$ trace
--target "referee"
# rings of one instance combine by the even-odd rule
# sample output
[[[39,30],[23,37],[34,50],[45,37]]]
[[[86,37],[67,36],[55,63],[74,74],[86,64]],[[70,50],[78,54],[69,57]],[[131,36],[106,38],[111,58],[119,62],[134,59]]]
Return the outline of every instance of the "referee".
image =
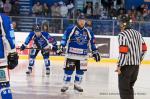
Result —
[[[120,23],[121,33],[120,31],[118,40],[119,44],[119,58],[118,65],[116,71],[117,72],[118,72],[118,84],[120,94],[120,98],[123,99],[134,99],[134,91],[133,87],[138,75],[139,70],[139,66],[144,57],[145,52],[147,51],[147,47],[140,33],[137,31],[131,28],[131,21],[129,17],[127,16],[122,16],[122,17],[119,23]]]

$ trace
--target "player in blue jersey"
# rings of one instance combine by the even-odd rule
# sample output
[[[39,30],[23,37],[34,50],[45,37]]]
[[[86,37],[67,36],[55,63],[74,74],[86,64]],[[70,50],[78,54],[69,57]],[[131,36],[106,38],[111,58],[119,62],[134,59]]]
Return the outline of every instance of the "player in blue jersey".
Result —
[[[68,90],[72,75],[74,70],[76,70],[76,72],[74,84],[74,89],[80,92],[83,92],[83,90],[80,85],[81,84],[84,73],[87,69],[87,62],[88,54],[88,50],[92,51],[93,57],[95,58],[96,62],[100,61],[100,55],[95,45],[95,40],[94,33],[89,29],[85,27],[85,19],[84,15],[80,15],[77,20],[77,24],[75,25],[69,26],[66,30],[62,38],[61,42],[62,50],[65,46],[66,47],[66,51],[65,55],[66,59],[64,70],[64,85],[61,89],[61,92],[66,92]]]
[[[11,22],[9,17],[5,15],[1,14],[0,15],[0,92],[2,99],[12,99],[12,95],[10,87],[9,78],[9,73],[8,69],[14,69],[18,64],[18,54],[16,52],[15,43],[14,30],[13,30]]]
[[[32,69],[34,65],[35,59],[39,51],[41,50],[41,53],[44,59],[46,70],[46,75],[49,75],[50,73],[50,65],[49,54],[49,50],[52,49],[56,49],[57,51],[57,45],[56,45],[57,43],[53,37],[48,34],[50,33],[46,32],[41,32],[41,27],[39,25],[35,25],[34,30],[34,32],[30,32],[24,43],[25,44],[22,44],[21,48],[19,49],[24,50],[31,40],[33,40],[33,46],[32,44],[33,49],[31,49],[30,54],[29,64],[28,69],[26,73],[26,74],[30,74],[32,73]]]

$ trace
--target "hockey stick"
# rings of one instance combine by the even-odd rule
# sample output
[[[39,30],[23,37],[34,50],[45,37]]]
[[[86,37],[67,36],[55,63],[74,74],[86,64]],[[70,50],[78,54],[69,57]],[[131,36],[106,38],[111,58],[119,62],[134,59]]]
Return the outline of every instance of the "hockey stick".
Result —
[[[50,49],[44,49],[36,48],[30,47],[32,48],[24,48],[27,49],[31,49],[42,50],[52,50]],[[15,48],[20,50],[22,48]]]
[[[33,49],[42,50],[44,49],[36,48],[30,47],[32,48],[24,48],[27,49]],[[22,49],[20,48],[15,48],[18,49]]]

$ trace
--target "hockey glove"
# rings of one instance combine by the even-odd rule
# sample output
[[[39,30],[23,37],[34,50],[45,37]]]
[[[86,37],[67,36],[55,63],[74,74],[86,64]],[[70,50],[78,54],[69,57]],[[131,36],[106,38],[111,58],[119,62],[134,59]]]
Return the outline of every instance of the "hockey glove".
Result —
[[[61,45],[57,50],[57,54],[60,55],[63,53],[64,49]]]
[[[18,64],[18,59],[19,57],[17,52],[12,52],[14,53],[9,53],[7,57],[8,61],[8,69],[14,69]]]
[[[43,48],[43,49],[48,51],[52,48],[51,45],[48,45]]]
[[[58,48],[57,49],[57,45],[56,45],[52,47],[52,51],[57,52]]]
[[[21,51],[25,49],[26,47],[23,43],[20,48]]]
[[[98,50],[94,50],[96,51],[92,51],[92,55],[97,63],[98,62],[99,62],[101,58],[100,53],[99,54]]]

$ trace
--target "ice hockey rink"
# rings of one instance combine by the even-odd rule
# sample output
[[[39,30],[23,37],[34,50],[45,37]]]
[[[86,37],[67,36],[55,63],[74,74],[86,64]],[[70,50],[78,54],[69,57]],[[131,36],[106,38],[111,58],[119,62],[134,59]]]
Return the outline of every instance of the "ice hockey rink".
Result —
[[[64,61],[60,60],[59,61],[53,60],[51,62],[51,72],[50,76],[46,76],[45,73],[44,63],[43,60],[36,60],[33,72],[30,76],[25,74],[28,64],[28,60],[26,59],[24,60],[19,60],[19,64],[17,68],[14,70],[10,72],[11,83],[11,87],[14,99],[120,99],[119,96],[118,92],[117,79],[117,73],[114,72],[116,67],[116,63],[112,63],[104,62],[103,61],[98,63],[93,62],[89,62],[88,66],[88,70],[85,74],[82,85],[84,89],[84,92],[82,93],[77,92],[73,90],[73,78],[69,90],[65,93],[61,93],[60,90],[63,84],[63,67]],[[135,85],[135,99],[150,99],[150,71],[150,65],[143,64],[140,66],[140,70],[139,74],[138,79]]]

